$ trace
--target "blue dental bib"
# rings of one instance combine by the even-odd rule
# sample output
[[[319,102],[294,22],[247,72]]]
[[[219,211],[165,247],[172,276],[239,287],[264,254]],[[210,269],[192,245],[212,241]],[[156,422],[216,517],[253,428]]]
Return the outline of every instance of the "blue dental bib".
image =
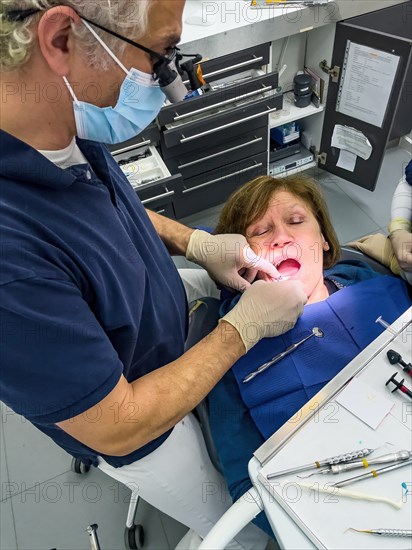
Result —
[[[388,276],[373,278],[342,289],[323,301],[306,306],[302,316],[291,331],[279,337],[263,339],[233,366],[232,371],[238,384],[241,396],[262,436],[268,438],[289,419],[311,398],[361,351],[383,332],[383,327],[375,322],[380,315],[389,323],[395,321],[411,304],[404,283],[399,279]],[[318,327],[325,333],[323,338],[313,337],[287,356],[247,383],[242,382],[245,376],[293,344],[298,342],[311,333],[313,327]]]

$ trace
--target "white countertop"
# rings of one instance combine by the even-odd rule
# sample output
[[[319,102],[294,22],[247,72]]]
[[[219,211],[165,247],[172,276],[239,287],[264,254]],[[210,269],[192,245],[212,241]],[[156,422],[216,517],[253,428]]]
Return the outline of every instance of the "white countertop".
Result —
[[[406,0],[331,0],[328,4],[311,7],[293,6],[263,8],[250,8],[250,0],[187,0],[183,18],[183,31],[181,43],[187,51],[193,48],[193,52],[198,51],[206,58],[213,58],[312,29],[321,26],[404,2]],[[188,18],[196,13],[199,14],[201,19],[207,23],[214,22],[207,26],[187,23]]]

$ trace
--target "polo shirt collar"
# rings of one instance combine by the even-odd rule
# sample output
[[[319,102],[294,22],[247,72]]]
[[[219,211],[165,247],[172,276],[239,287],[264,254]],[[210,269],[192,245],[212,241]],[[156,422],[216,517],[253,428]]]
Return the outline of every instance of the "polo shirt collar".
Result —
[[[68,187],[74,183],[76,176],[60,168],[54,164],[32,147],[8,133],[0,129],[0,175],[6,178],[14,181],[35,184],[56,189],[63,189]]]
[[[0,130],[0,176],[16,181],[40,185],[58,190],[67,188],[75,182],[78,178],[76,171],[68,169],[65,170],[57,166],[34,148],[3,130]],[[114,195],[112,175],[109,166],[108,157],[110,153],[101,144],[77,138],[77,144],[99,178],[104,181]]]

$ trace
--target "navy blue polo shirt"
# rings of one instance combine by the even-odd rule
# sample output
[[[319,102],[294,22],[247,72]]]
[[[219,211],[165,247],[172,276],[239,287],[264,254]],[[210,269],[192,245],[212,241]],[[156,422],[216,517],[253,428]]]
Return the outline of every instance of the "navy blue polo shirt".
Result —
[[[63,170],[52,163],[36,150],[5,132],[0,131],[0,213],[1,259],[0,282],[0,399],[16,412],[24,416],[69,453],[89,464],[97,465],[97,453],[68,435],[54,424],[83,413],[101,401],[117,384],[122,374],[131,382],[179,357],[183,353],[187,327],[187,304],[182,282],[166,248],[158,236],[139,199],[105,146],[94,142],[78,140],[78,145],[89,164],[76,166]],[[125,457],[102,457],[116,468],[133,462],[155,450],[169,435],[170,431]],[[88,419],[98,427],[99,412],[97,407]],[[135,411],[130,410],[130,421],[138,420],[138,403]]]

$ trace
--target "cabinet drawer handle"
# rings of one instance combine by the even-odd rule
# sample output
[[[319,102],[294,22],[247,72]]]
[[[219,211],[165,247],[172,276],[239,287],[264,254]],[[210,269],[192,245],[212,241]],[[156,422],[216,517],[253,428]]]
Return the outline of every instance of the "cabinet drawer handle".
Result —
[[[167,193],[160,194],[154,197],[141,201],[143,205],[149,204],[159,199],[161,199],[172,196],[176,193],[175,192],[174,190],[170,191],[165,192]]]
[[[203,75],[205,79],[206,78],[213,76],[214,76],[239,68],[254,64],[259,61],[263,61],[264,58],[261,56],[259,57],[254,57],[253,59],[242,62],[226,68],[222,69]]]
[[[267,105],[267,110],[233,122],[225,125],[208,130],[190,137],[183,137],[180,141],[181,144],[195,140],[203,137],[232,127],[254,119],[259,117],[270,113],[277,110],[277,107],[273,108],[269,108]]]
[[[183,194],[189,193],[196,190],[200,189],[200,188],[208,186],[218,182],[243,173],[253,170],[262,166],[264,166],[263,165],[262,161],[261,163],[257,163],[252,166],[227,175],[220,178],[215,179],[200,185],[187,189],[183,189]]]
[[[112,152],[112,155],[116,155],[124,153],[132,150],[136,148],[152,144],[150,140],[146,140],[139,143],[134,144]]]
[[[213,110],[219,107],[242,100],[246,98],[255,96],[268,91],[272,90],[272,86],[262,86],[262,88],[258,90],[241,95],[235,98],[226,100],[188,113],[182,115],[178,115],[174,117],[174,121],[177,121],[192,117],[210,110]]]
[[[217,153],[212,155],[207,156],[185,164],[178,166],[178,170],[184,169],[195,165],[212,159],[235,151],[264,140],[260,137],[254,139],[250,141],[228,149]]]

